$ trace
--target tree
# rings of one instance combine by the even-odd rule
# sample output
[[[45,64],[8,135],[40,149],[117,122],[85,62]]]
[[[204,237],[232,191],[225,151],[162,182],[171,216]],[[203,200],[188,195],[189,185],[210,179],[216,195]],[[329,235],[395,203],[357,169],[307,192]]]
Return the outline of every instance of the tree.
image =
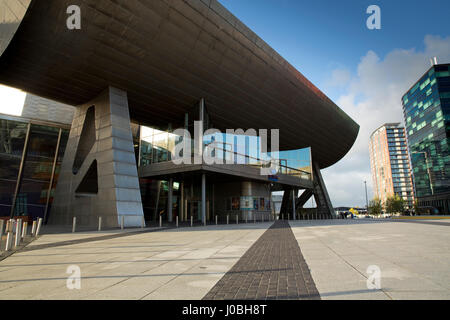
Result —
[[[386,206],[386,212],[389,213],[393,214],[395,213],[399,213],[403,214],[405,210],[405,201],[401,197],[396,194],[394,194],[394,195],[388,198],[387,198],[385,206]]]
[[[378,215],[377,216],[382,214],[382,203],[380,199],[378,198],[374,198],[374,199],[370,201],[368,209],[369,214],[376,215]]]

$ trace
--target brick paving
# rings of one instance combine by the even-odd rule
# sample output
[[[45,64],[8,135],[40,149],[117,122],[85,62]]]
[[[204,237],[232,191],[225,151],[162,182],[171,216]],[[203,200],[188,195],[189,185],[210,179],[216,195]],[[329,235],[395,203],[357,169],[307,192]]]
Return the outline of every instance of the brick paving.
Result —
[[[287,221],[278,220],[259,238],[232,268],[219,281],[205,296],[203,300],[268,300],[281,299],[286,300],[321,299],[297,241]]]

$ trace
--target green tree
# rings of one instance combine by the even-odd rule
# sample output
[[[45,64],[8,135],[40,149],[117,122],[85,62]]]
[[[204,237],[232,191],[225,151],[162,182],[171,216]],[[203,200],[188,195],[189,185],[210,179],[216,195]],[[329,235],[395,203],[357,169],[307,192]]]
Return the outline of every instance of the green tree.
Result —
[[[391,214],[398,213],[403,214],[405,211],[405,201],[401,197],[396,194],[394,194],[394,195],[388,198],[387,198],[385,206],[386,208],[386,212]]]
[[[369,206],[368,209],[369,214],[378,216],[382,214],[382,203],[380,199],[379,198],[375,198],[369,202]]]

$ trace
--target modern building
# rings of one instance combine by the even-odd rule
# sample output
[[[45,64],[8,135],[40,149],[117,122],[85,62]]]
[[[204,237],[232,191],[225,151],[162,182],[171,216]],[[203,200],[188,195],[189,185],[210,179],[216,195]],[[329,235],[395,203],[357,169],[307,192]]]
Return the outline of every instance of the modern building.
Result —
[[[272,191],[284,191],[281,212],[295,214],[311,196],[315,197],[318,212],[331,218],[335,214],[320,170],[336,163],[351,149],[360,127],[316,87],[246,26],[215,0],[168,1],[164,0],[145,1],[27,0],[3,0],[0,4],[3,14],[0,21],[0,83],[64,104],[76,106],[50,209],[46,211],[46,220],[52,224],[69,224],[75,216],[79,224],[95,226],[100,215],[105,226],[140,226],[142,221],[155,222],[161,218],[168,221],[193,219],[202,223],[231,215],[246,219],[269,217],[273,206]],[[77,6],[82,17],[80,29],[67,28],[68,6]],[[11,202],[10,214],[15,216],[18,200]],[[8,191],[10,196],[17,199],[21,193]]]
[[[394,195],[398,195],[404,200],[408,210],[413,209],[414,203],[414,193],[410,162],[407,147],[405,128],[398,123],[386,123],[374,131],[370,137],[369,147],[370,151],[370,160],[373,185],[375,196],[381,200],[384,205],[387,199]]]
[[[441,213],[450,213],[450,207],[450,103],[450,64],[441,64],[432,66],[407,92],[402,99],[409,151],[412,164],[416,197],[420,207],[434,207]]]

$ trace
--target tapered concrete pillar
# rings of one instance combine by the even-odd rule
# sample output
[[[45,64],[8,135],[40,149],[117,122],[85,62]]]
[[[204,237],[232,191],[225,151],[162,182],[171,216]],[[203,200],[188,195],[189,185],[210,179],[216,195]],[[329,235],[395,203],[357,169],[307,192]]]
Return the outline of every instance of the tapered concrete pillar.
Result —
[[[201,195],[202,199],[201,204],[201,208],[202,222],[205,223],[206,221],[206,176],[204,172],[202,175]]]
[[[103,227],[118,227],[124,215],[124,227],[140,227],[142,223],[143,212],[129,114],[127,95],[124,91],[110,87],[88,103],[77,107],[75,113],[64,157],[52,207],[49,218],[49,224],[70,224],[74,216],[77,216],[77,225],[97,227],[98,216],[102,216]]]

